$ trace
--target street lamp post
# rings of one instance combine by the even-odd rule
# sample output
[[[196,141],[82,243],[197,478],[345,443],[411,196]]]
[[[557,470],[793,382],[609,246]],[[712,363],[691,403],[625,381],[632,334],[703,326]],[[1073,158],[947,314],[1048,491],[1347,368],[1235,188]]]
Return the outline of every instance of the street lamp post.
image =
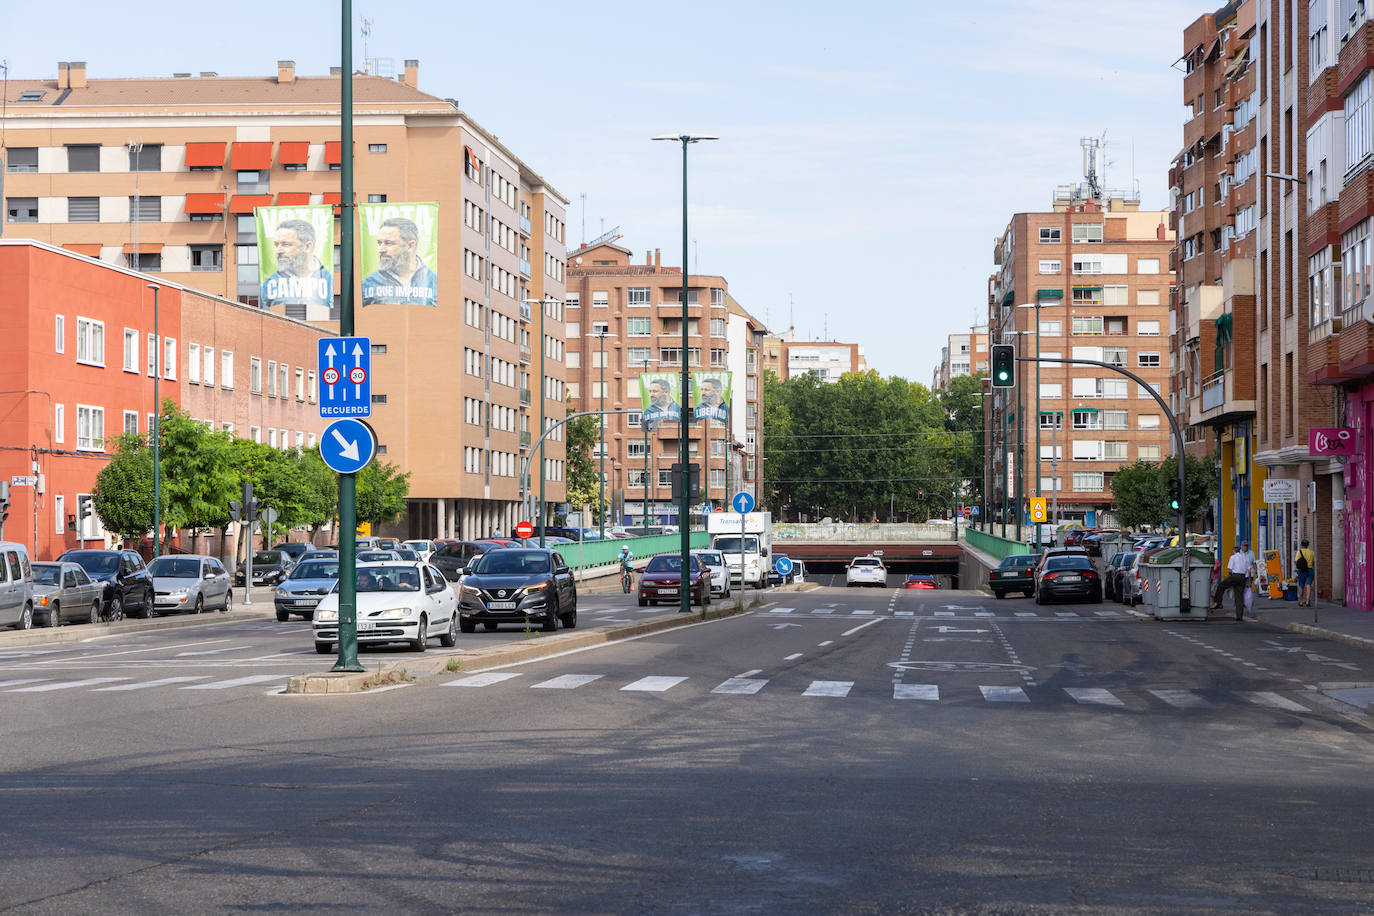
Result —
[[[605,517],[606,513],[605,484],[606,443],[605,432],[605,341],[608,335],[609,328],[608,324],[603,324],[599,333],[600,345],[599,361],[600,365],[600,415],[599,419],[600,437],[599,503],[598,507],[599,529],[600,540],[605,540]]]
[[[1036,325],[1035,339],[1036,343],[1036,386],[1035,437],[1036,477],[1036,496],[1042,498],[1041,442],[1040,357],[1041,353],[1040,342],[1040,301],[1038,297],[1034,303],[1024,303],[1017,306],[1019,308],[1034,308]],[[1041,549],[1040,522],[1035,523],[1035,552],[1039,553]],[[1054,485],[1056,493],[1058,485],[1056,480]]]
[[[547,347],[545,332],[545,319],[548,306],[562,301],[548,296],[537,299],[522,299],[524,303],[532,305],[538,304],[540,308],[539,330],[541,351],[539,367],[540,413],[540,424],[541,436],[547,424],[546,413],[546,387],[545,362]],[[538,509],[539,541],[541,549],[545,544],[545,491],[546,469],[542,440],[539,449],[540,482]]]
[[[154,408],[151,434],[153,450],[153,556],[157,557],[160,553],[160,379],[162,372],[162,344],[160,339],[159,322],[158,293],[160,288],[157,284],[149,283],[148,287],[153,292],[154,330],[153,358],[154,376],[153,388],[154,398]]]
[[[681,371],[681,396],[679,402],[679,465],[682,473],[679,510],[680,552],[680,613],[690,613],[690,590],[688,583],[690,564],[690,476],[688,468],[688,434],[690,429],[685,414],[690,404],[689,376],[688,303],[689,276],[688,269],[688,218],[687,149],[689,145],[704,140],[719,139],[715,136],[684,134],[659,136],[651,139],[681,142],[682,151],[682,269],[681,314],[682,328]]]

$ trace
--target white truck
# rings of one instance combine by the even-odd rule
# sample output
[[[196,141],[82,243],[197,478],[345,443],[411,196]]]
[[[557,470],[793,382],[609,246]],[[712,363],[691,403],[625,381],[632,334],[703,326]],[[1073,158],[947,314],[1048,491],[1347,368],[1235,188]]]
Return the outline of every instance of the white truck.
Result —
[[[707,518],[707,530],[711,537],[711,549],[722,551],[733,582],[740,582],[742,589],[746,584],[761,589],[767,587],[771,555],[771,512],[753,512],[742,515],[732,512],[712,512]]]

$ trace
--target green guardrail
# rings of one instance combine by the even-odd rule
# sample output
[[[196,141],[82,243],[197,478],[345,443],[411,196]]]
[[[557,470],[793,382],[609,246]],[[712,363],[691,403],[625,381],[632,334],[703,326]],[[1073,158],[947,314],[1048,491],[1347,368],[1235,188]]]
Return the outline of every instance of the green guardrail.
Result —
[[[971,528],[964,531],[964,537],[969,545],[1000,560],[1008,556],[1033,552],[1028,545],[1017,541],[1003,538],[975,529]]]
[[[661,553],[675,553],[681,550],[681,538],[679,534],[658,535],[590,541],[556,545],[555,548],[571,566],[578,570],[616,564],[622,546],[627,545],[638,560]],[[709,546],[709,535],[704,531],[692,531],[689,535],[689,543],[693,550]]]

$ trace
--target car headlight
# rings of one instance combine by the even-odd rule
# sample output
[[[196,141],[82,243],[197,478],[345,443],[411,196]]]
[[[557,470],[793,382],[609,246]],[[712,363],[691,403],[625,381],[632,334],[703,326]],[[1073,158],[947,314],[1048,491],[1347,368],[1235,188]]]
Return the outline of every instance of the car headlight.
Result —
[[[481,594],[479,590],[473,587],[465,585],[461,587],[461,599],[478,603],[481,603]]]
[[[538,584],[532,585],[525,588],[525,594],[530,595],[548,589],[548,583],[540,583]]]
[[[275,591],[275,597],[282,598],[291,598],[293,594],[283,587],[278,587]]]
[[[188,593],[188,589],[179,589],[168,592],[170,598],[183,599],[187,597]]]
[[[412,615],[410,609],[403,607],[385,609],[378,613],[371,615],[372,619],[389,620],[402,619]]]
[[[337,610],[320,610],[315,613],[314,622],[335,622],[338,618],[338,614]]]

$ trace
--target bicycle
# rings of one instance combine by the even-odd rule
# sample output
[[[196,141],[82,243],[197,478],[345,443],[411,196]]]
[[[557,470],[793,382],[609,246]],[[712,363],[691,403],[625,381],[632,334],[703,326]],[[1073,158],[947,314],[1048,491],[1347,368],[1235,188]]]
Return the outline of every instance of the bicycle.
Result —
[[[627,565],[622,567],[621,580],[622,589],[625,594],[631,593],[633,589],[633,576],[631,568]]]

